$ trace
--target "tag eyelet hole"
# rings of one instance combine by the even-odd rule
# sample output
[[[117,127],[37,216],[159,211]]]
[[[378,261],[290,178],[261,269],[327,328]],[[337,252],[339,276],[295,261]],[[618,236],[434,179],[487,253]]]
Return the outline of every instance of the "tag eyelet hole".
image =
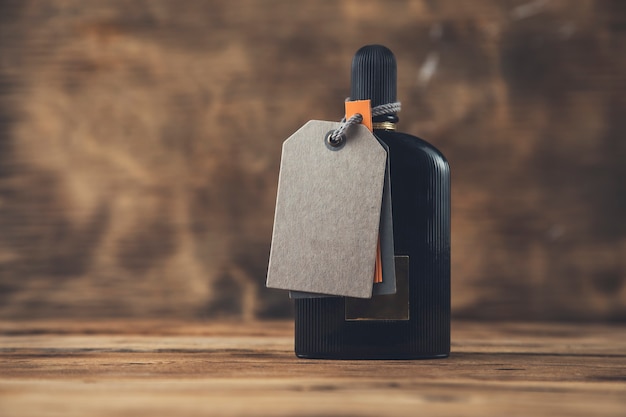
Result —
[[[346,140],[346,136],[344,135],[340,135],[339,137],[332,139],[332,135],[334,132],[334,130],[330,130],[325,136],[324,141],[328,149],[335,151],[339,150],[345,146]]]

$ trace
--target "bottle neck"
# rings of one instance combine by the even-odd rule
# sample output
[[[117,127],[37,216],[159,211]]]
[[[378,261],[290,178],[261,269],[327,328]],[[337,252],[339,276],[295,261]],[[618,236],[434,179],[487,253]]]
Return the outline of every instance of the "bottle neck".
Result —
[[[396,131],[396,125],[399,120],[398,116],[395,114],[388,114],[377,116],[372,118],[372,124],[373,130],[383,130]]]

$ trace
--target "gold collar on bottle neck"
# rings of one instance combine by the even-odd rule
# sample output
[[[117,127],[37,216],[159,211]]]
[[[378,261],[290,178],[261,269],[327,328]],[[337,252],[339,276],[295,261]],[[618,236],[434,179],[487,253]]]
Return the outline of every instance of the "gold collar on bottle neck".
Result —
[[[385,122],[373,122],[372,125],[373,130],[388,130],[395,131],[396,129],[396,124],[388,121],[383,121]]]

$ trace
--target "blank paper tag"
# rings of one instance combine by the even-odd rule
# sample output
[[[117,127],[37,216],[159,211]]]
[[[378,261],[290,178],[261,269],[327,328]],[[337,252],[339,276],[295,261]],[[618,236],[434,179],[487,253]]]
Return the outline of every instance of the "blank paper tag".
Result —
[[[327,133],[340,127],[338,122],[310,121],[284,142],[282,156],[267,283],[268,287],[303,292],[363,298],[371,298],[373,289],[373,278],[380,219],[387,153],[375,137],[364,125],[353,125],[347,132],[345,146],[334,149],[328,147],[324,139]]]

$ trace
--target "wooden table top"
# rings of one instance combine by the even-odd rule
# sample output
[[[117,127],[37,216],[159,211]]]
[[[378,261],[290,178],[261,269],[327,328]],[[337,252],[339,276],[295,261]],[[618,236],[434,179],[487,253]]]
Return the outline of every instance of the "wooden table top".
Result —
[[[502,416],[521,415],[544,416],[626,416],[626,326],[608,325],[453,322],[452,355],[449,359],[413,361],[338,361],[297,359],[293,353],[293,328],[290,322],[257,322],[251,323],[117,320],[113,321],[22,321],[0,322],[0,416],[209,416],[312,416],[327,415],[350,416]]]

